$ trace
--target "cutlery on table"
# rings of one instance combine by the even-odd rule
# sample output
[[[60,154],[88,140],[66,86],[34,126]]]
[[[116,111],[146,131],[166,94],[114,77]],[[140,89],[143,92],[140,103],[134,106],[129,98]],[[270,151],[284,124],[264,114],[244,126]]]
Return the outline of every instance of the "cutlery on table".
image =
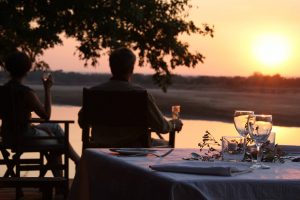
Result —
[[[203,158],[204,157],[197,153],[193,152],[192,152],[191,155],[191,157],[185,157],[182,159],[187,160],[202,160]]]
[[[157,157],[164,157],[170,154],[174,149],[173,148],[169,150],[163,154],[160,155],[152,152],[147,153],[147,154],[156,156]]]
[[[165,157],[171,153],[174,149],[172,149],[174,148],[170,149],[166,152],[164,154],[160,154],[162,155],[152,152],[143,152],[130,155],[126,155],[129,157],[142,156],[147,155],[151,155],[162,158],[163,157]]]
[[[175,148],[173,148],[169,150],[163,154],[162,155],[158,155],[154,153],[149,153],[151,154],[158,157],[164,157],[170,154],[174,149]]]

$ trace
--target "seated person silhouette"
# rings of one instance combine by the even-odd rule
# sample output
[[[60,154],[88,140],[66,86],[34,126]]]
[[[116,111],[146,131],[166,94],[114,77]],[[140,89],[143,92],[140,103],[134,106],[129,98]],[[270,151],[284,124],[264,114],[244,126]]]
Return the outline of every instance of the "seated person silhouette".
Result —
[[[109,64],[112,76],[108,81],[92,87],[91,86],[90,90],[110,91],[145,91],[146,89],[135,84],[131,83],[136,57],[132,51],[127,48],[123,47],[113,51],[109,58]],[[181,120],[175,120],[167,121],[164,117],[162,113],[156,104],[154,99],[151,94],[147,93],[148,102],[147,105],[147,123],[152,132],[163,133],[167,133],[172,130],[176,131],[180,131],[183,125]],[[141,131],[127,130],[106,130],[100,127],[93,127],[92,134],[92,138],[96,143],[98,142],[107,145],[113,145],[110,136],[114,134],[119,138],[114,138],[115,145],[119,141],[133,141],[141,135]],[[165,146],[167,143],[167,141],[160,139],[151,139],[151,146]],[[78,122],[81,127],[84,127],[84,119],[83,110],[81,109],[78,114]],[[98,130],[102,134],[97,134]]]
[[[16,118],[18,124],[19,130],[24,136],[36,137],[43,136],[57,136],[63,137],[64,133],[62,129],[58,124],[42,123],[35,126],[28,122],[31,118],[31,112],[36,113],[40,118],[48,120],[51,114],[51,94],[50,89],[53,85],[53,81],[51,75],[46,80],[42,79],[45,93],[45,99],[44,106],[41,102],[35,91],[29,87],[24,85],[23,81],[27,74],[30,70],[32,66],[30,59],[25,53],[21,52],[15,52],[6,57],[5,63],[5,70],[9,72],[10,80],[3,86],[11,93],[5,95],[15,94],[16,101],[12,104],[15,108]],[[7,143],[12,141],[13,137],[10,131],[13,128],[10,120],[4,117],[8,115],[2,115],[2,123],[1,134]],[[71,159],[77,164],[80,158],[77,154],[69,143],[69,154]],[[61,155],[52,155],[51,156],[53,160],[52,162],[61,162]],[[42,141],[45,143],[38,143],[41,145],[54,144],[52,139],[48,141]]]

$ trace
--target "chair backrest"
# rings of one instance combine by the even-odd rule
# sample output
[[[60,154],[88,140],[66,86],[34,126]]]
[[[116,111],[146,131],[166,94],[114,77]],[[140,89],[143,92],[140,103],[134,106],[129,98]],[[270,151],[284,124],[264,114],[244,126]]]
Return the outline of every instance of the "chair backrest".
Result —
[[[107,128],[111,127],[115,128],[118,127],[126,129],[126,127],[135,127],[143,131],[139,140],[141,146],[149,147],[150,143],[150,137],[148,133],[147,112],[147,102],[148,100],[146,91],[106,91],[93,89],[89,89],[83,88],[83,96],[82,117],[85,125],[86,124],[90,126],[83,127],[83,149],[90,147],[96,146],[101,147],[119,147],[117,146],[109,144],[100,145],[92,142],[90,135],[90,130],[97,126],[98,127],[102,126]],[[130,141],[126,144],[120,144],[119,148],[120,147],[131,147],[135,146],[136,141]],[[124,130],[124,134],[129,134],[131,133],[126,133]],[[103,134],[98,132],[95,134]]]
[[[16,143],[18,139],[18,135],[17,135],[19,127],[17,120],[18,117],[15,111],[17,106],[17,102],[16,101],[18,98],[15,94],[11,89],[11,88],[3,86],[0,86],[0,97],[1,95],[0,102],[0,112],[1,126],[1,130],[2,130],[6,129],[2,125],[8,126],[6,127],[10,129],[10,131],[9,135],[4,134],[3,131],[0,134],[2,138],[3,143],[7,145],[17,145]]]
[[[7,85],[3,86],[0,86],[0,108],[1,130],[0,134],[3,144],[7,147],[16,150],[22,146],[29,144],[34,144],[31,140],[25,139],[24,133],[28,128],[30,122],[29,121],[28,111],[26,110],[26,106],[24,106],[24,96],[26,91],[12,85]]]

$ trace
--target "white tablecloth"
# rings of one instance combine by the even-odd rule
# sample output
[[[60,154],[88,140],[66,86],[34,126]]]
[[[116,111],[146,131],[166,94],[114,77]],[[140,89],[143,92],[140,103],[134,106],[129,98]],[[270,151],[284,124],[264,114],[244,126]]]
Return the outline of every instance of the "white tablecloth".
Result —
[[[149,165],[171,163],[195,162],[196,165],[202,161],[185,161],[181,158],[189,156],[191,152],[197,152],[197,149],[176,149],[169,155],[163,158],[159,158],[151,155],[138,157],[117,156],[106,149],[87,149],[83,154],[78,171],[76,175],[70,192],[69,199],[74,200],[85,200],[89,199],[94,200],[98,199],[109,200],[119,199],[142,200],[183,200],[206,199],[280,199],[288,200],[293,199],[300,199],[300,162],[287,162],[283,164],[277,163],[270,163],[271,169],[262,169],[256,170],[250,173],[229,177],[200,175],[154,171],[149,168]],[[168,149],[161,149],[157,153],[162,153]]]

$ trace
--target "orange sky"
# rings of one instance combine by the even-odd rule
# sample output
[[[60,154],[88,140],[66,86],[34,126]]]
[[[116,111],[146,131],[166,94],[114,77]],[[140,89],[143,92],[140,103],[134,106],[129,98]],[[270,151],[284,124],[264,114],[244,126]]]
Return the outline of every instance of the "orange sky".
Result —
[[[190,17],[195,23],[199,25],[204,22],[215,26],[215,37],[213,38],[198,36],[193,36],[183,37],[182,39],[190,43],[191,50],[201,52],[206,58],[204,64],[200,64],[195,68],[178,67],[174,72],[175,74],[195,75],[236,76],[234,75],[248,76],[256,72],[260,72],[264,74],[274,74],[278,73],[284,76],[300,76],[300,70],[297,69],[300,65],[300,58],[297,54],[300,50],[300,28],[299,24],[300,18],[300,0],[222,0],[191,0],[195,7],[189,11]],[[95,69],[91,66],[84,68],[83,64],[74,53],[76,42],[71,39],[66,39],[63,46],[56,47],[47,51],[43,57],[50,65],[53,70],[62,69],[65,71],[98,72],[102,73],[109,72],[107,65],[107,57],[101,58],[100,66]],[[143,73],[154,73],[150,67],[136,67],[136,72]]]

